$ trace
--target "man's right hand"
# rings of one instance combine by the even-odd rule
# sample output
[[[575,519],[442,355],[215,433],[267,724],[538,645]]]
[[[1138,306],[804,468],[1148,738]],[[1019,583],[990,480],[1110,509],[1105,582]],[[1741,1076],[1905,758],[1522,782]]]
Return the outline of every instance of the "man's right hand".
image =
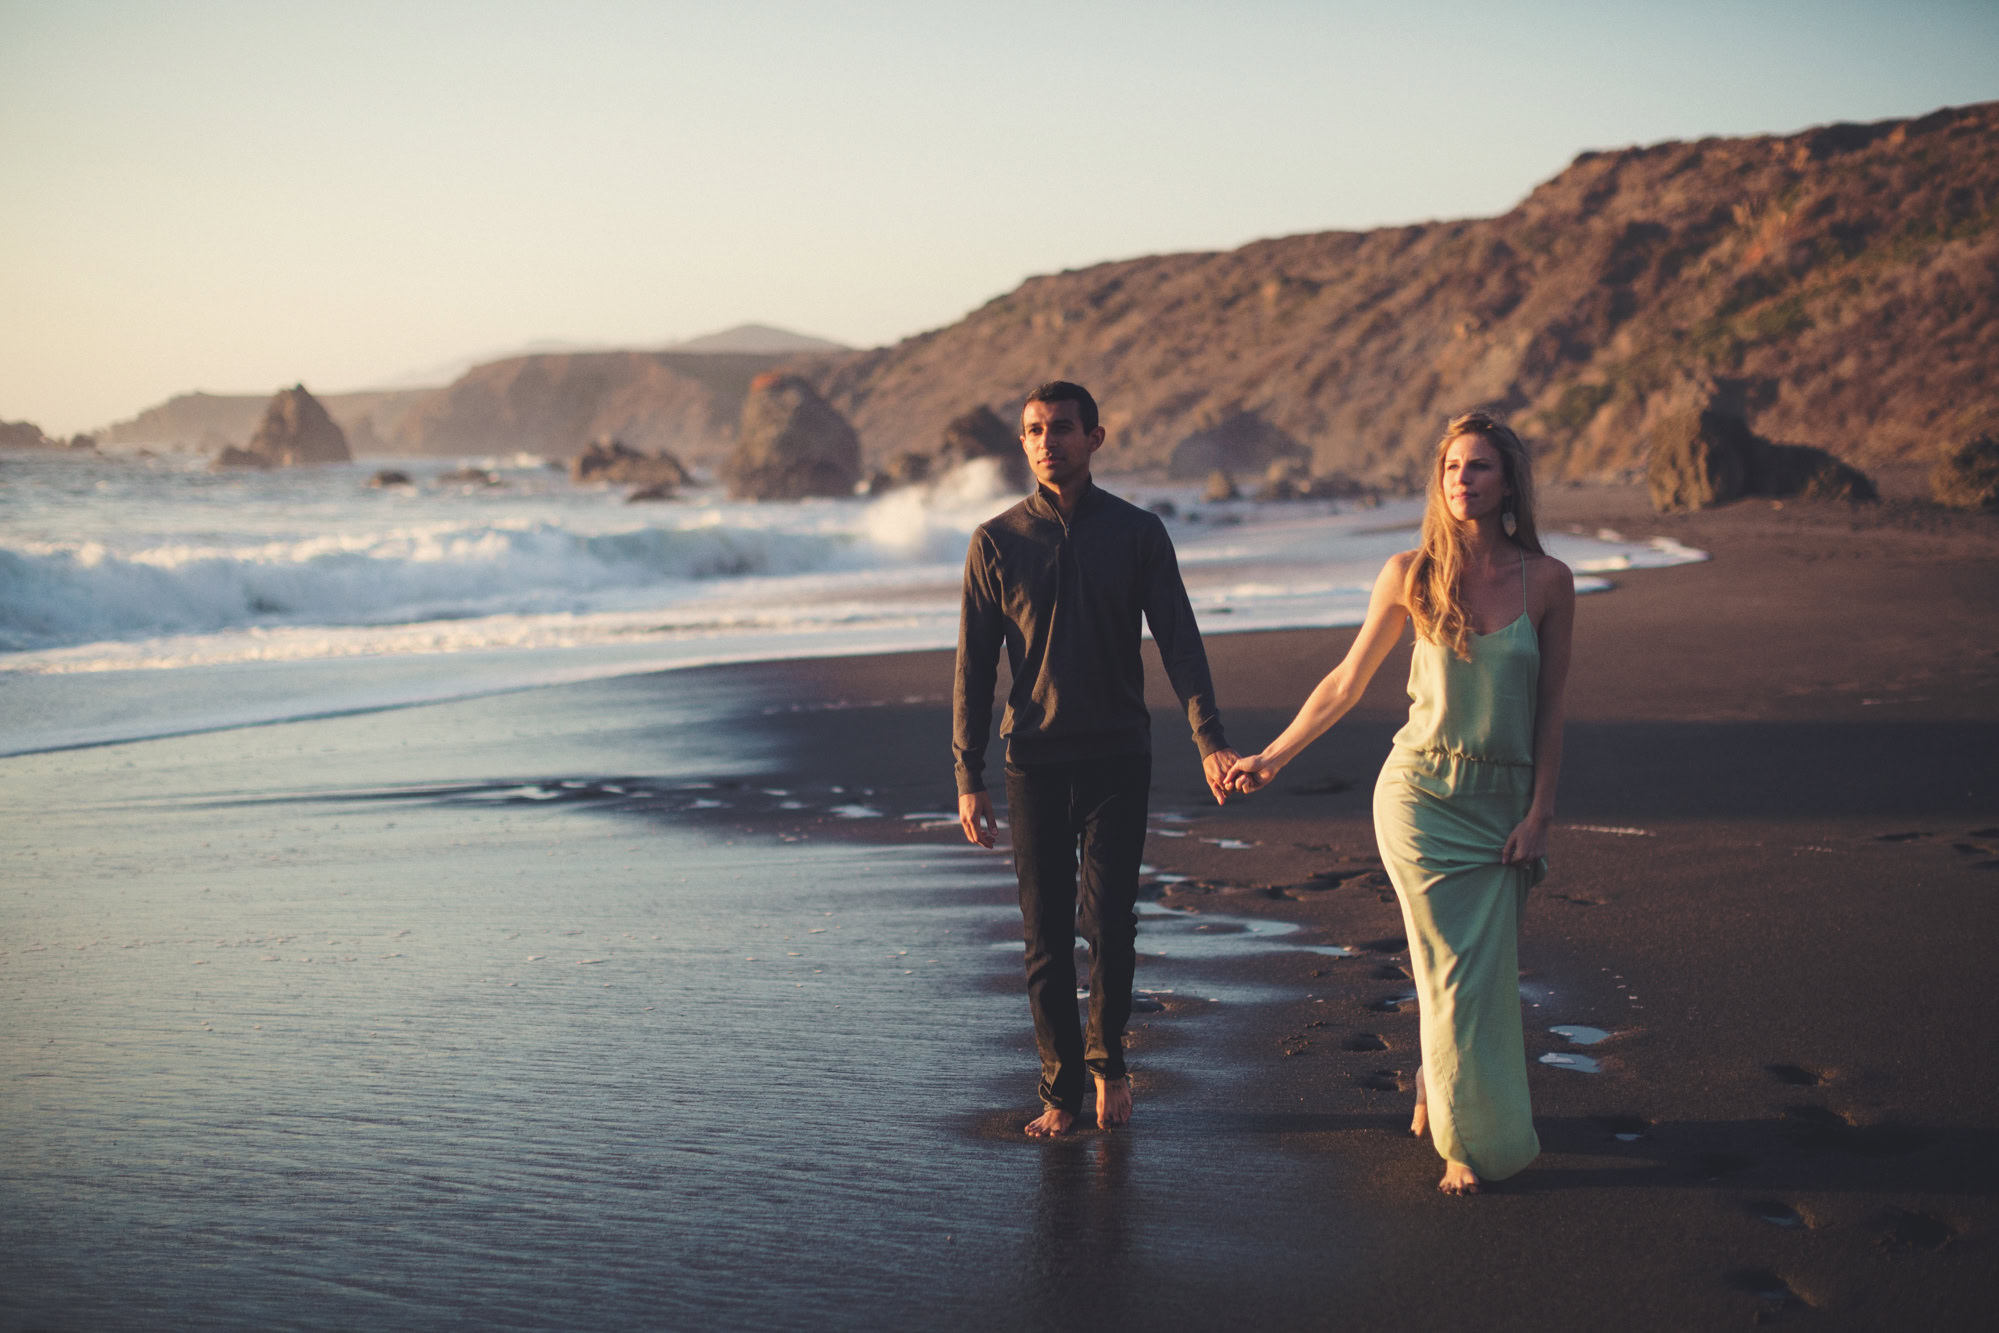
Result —
[[[959,795],[959,814],[961,826],[968,840],[988,849],[994,847],[996,824],[989,792],[981,791]]]

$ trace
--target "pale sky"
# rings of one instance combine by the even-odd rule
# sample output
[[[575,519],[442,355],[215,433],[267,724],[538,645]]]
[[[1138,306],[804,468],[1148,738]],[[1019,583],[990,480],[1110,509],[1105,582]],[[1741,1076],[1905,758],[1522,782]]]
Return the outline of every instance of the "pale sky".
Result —
[[[1263,236],[1500,213],[1584,149],[1910,115],[1999,96],[1999,0],[1686,0],[1671,4],[1233,0],[1229,3],[1026,3],[572,0],[565,4],[246,0],[0,0],[0,416],[64,433],[102,425],[181,391],[267,392],[300,380],[322,392],[364,387],[459,358],[545,339],[647,347],[755,320],[869,347],[949,323],[1030,275],[1163,251],[1229,248]]]

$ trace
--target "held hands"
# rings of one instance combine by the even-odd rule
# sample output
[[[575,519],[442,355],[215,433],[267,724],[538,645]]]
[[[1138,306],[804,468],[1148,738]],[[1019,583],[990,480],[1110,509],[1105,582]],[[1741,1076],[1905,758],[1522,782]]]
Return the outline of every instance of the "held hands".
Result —
[[[1224,804],[1230,790],[1229,778],[1234,766],[1240,762],[1236,750],[1224,748],[1205,756],[1202,761],[1205,780],[1218,805]]]
[[[1531,814],[1516,827],[1503,846],[1500,859],[1504,865],[1525,865],[1538,859],[1544,855],[1549,819]]]
[[[1229,790],[1242,794],[1250,794],[1269,784],[1281,767],[1260,754],[1237,758],[1225,779]]]
[[[996,823],[989,792],[981,791],[959,795],[959,815],[961,827],[969,841],[988,849],[994,847]]]

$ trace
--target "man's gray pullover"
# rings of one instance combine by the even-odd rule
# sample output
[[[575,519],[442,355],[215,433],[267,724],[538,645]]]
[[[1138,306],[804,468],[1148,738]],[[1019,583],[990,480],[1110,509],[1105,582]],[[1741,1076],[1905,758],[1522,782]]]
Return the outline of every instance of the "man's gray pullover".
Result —
[[[954,750],[959,794],[982,791],[999,651],[1005,645],[1013,681],[1002,726],[1009,761],[1021,766],[1149,752],[1151,742],[1140,652],[1140,616],[1149,625],[1174,691],[1183,703],[1202,757],[1226,746],[1203,646],[1166,530],[1160,518],[1090,484],[1067,521],[1045,488],[976,529],[968,549],[954,692]]]

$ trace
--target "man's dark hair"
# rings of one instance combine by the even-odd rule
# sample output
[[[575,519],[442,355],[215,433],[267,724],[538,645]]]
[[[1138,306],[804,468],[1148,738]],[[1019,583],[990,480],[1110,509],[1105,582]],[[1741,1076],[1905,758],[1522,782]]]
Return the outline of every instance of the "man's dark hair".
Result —
[[[1097,430],[1099,419],[1097,404],[1088,391],[1078,384],[1057,380],[1042,384],[1029,393],[1023,403],[1041,402],[1051,405],[1066,402],[1076,403],[1081,426],[1086,434]]]

